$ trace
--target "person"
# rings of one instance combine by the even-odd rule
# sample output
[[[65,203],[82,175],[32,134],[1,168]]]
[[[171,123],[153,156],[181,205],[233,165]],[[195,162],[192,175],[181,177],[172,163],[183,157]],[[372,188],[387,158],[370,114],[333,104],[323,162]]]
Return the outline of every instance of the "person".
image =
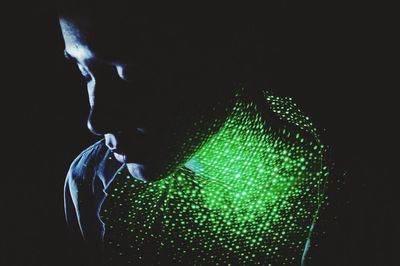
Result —
[[[86,81],[90,108],[87,126],[92,133],[101,136],[101,140],[82,152],[73,162],[68,172],[65,184],[65,211],[68,224],[80,233],[89,246],[94,247],[97,263],[120,265],[139,263],[145,265],[226,265],[257,264],[298,265],[305,261],[312,234],[324,196],[323,190],[328,172],[326,162],[326,147],[321,142],[316,129],[308,117],[303,114],[291,98],[277,96],[259,86],[265,74],[269,38],[264,29],[276,16],[254,15],[252,19],[237,19],[246,11],[229,12],[215,8],[202,10],[181,7],[185,12],[171,8],[130,6],[126,0],[109,3],[86,0],[82,2],[72,1],[60,1],[59,14],[61,29],[65,44],[65,56],[76,63]]]

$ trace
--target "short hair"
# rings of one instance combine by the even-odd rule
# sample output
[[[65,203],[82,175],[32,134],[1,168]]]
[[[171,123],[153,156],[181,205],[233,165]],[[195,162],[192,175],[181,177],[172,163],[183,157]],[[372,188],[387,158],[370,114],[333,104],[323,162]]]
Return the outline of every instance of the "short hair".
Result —
[[[175,7],[167,3],[159,4],[160,6],[137,4],[133,1],[125,0],[106,1],[94,0],[58,0],[59,16],[64,19],[85,21],[92,20],[98,29],[109,29],[114,32],[116,27],[121,31],[129,32],[129,27],[138,23],[144,23],[145,27],[166,23],[175,23],[185,27],[186,33],[201,43],[201,38],[196,38],[200,32],[207,32],[208,36],[212,36],[212,45],[226,45],[228,40],[232,42],[232,53],[234,57],[232,68],[241,81],[256,80],[262,76],[267,77],[273,66],[274,55],[280,48],[281,33],[284,29],[284,18],[285,4],[284,0],[264,2],[262,6],[247,4],[234,4],[224,5],[208,4],[192,5]]]

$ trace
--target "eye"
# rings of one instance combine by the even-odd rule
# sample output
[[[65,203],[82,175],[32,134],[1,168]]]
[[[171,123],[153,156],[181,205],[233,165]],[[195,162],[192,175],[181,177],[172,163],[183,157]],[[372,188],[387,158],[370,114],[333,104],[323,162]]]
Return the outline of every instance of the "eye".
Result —
[[[135,72],[132,67],[125,65],[117,65],[116,68],[118,75],[121,79],[125,81],[130,82],[134,80],[134,72]]]
[[[69,52],[64,51],[64,55],[67,60],[68,58],[68,61],[74,63],[74,65],[76,65],[81,73],[81,74],[84,78],[86,82],[90,82],[92,80],[92,76],[90,72],[83,66],[73,57],[68,53]]]
[[[86,82],[88,82],[92,80],[92,76],[90,72],[83,66],[81,64],[77,63],[78,68],[80,71],[82,76],[85,78]]]

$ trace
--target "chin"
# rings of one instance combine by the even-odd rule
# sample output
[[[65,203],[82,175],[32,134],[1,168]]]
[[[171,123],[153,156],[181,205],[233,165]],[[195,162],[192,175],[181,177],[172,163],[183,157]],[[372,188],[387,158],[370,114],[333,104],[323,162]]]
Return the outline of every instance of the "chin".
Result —
[[[148,164],[145,156],[132,156],[132,154],[128,154],[124,153],[121,154],[114,152],[114,156],[117,161],[123,164],[128,164],[133,163],[139,165],[143,165]]]
[[[162,175],[153,170],[155,168],[148,165],[135,163],[126,163],[127,168],[130,174],[136,179],[140,181],[147,182],[151,182],[160,180],[164,177],[166,177],[166,175]]]

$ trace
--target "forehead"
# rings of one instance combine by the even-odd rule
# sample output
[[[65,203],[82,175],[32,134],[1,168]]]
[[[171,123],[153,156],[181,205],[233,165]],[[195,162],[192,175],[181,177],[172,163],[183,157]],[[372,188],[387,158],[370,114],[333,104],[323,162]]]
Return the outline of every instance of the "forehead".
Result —
[[[98,57],[108,61],[119,61],[122,59],[128,59],[133,57],[133,52],[138,50],[140,46],[145,47],[152,43],[147,36],[143,38],[141,32],[147,32],[147,35],[153,31],[146,26],[138,19],[136,24],[127,25],[120,21],[104,19],[99,20],[89,16],[85,17],[73,18],[60,18],[60,24],[65,43],[66,51],[74,57],[80,57],[84,56],[91,57]],[[144,43],[145,39],[148,43]]]
[[[109,16],[99,17],[91,14],[85,17],[71,18],[61,18],[60,22],[66,46],[67,53],[75,53],[82,49],[87,50],[86,54],[100,58],[106,61],[114,61],[126,63],[147,61],[148,62],[154,60],[159,61],[170,57],[181,58],[183,54],[193,53],[200,53],[209,49],[215,49],[229,39],[228,35],[230,34],[226,27],[221,31],[218,26],[223,23],[212,23],[209,21],[205,22],[194,17],[189,18],[185,15],[175,16],[170,16],[151,14],[129,15],[129,17],[119,16]]]
[[[161,58],[167,54],[177,50],[182,50],[189,45],[199,47],[216,38],[210,37],[212,33],[205,24],[200,23],[196,21],[180,18],[163,19],[163,17],[156,17],[154,15],[143,15],[131,16],[128,18],[120,17],[116,18],[115,16],[103,18],[98,18],[91,16],[80,18],[60,18],[60,23],[66,46],[67,51],[85,48],[86,50],[90,50],[91,54],[105,59],[114,61],[129,60],[137,60],[144,57],[156,57]]]

